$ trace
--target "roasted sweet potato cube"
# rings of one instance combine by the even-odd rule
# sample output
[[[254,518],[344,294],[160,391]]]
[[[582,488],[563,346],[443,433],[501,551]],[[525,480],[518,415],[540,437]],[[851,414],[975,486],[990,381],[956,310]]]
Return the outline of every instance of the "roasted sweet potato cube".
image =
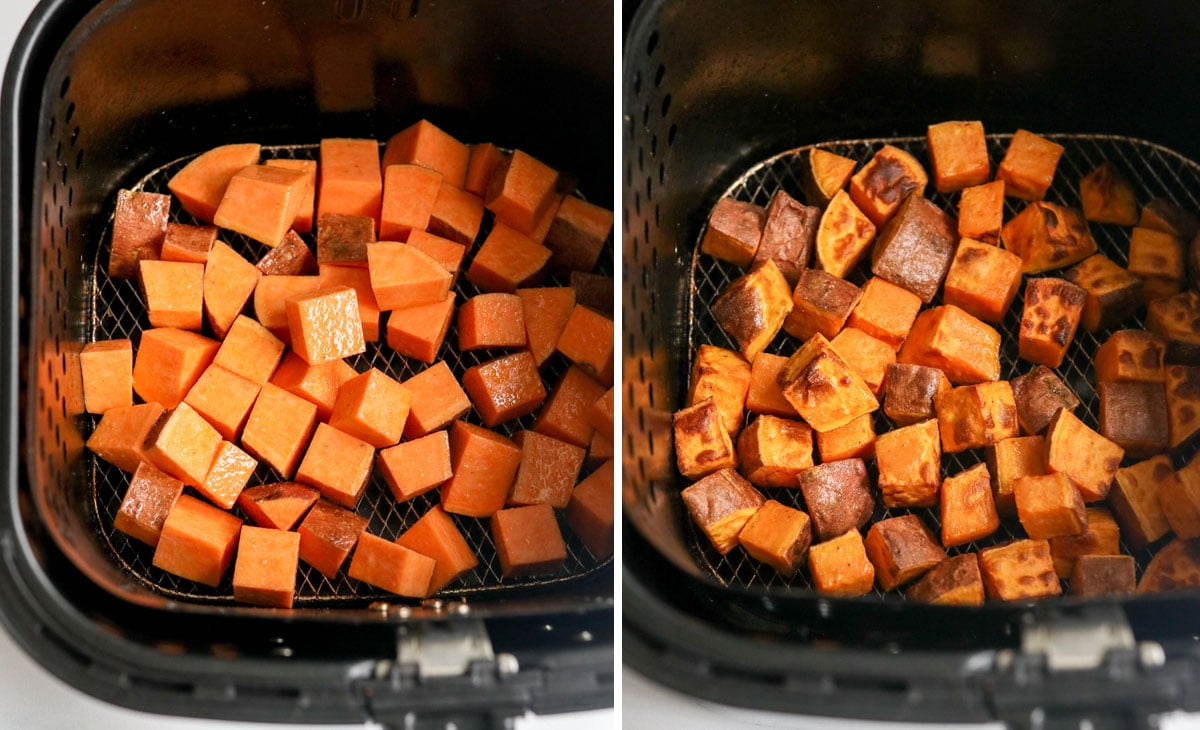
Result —
[[[814,586],[818,592],[831,596],[850,597],[863,595],[871,591],[874,582],[875,570],[867,555],[861,534],[856,530],[850,530],[844,534],[828,541],[811,546],[808,555],[809,566]]]
[[[820,457],[823,462],[841,460],[853,458],[868,459],[874,458],[874,442],[876,437],[872,414],[867,414],[853,420],[840,428],[822,433],[817,432],[815,436]]]
[[[823,208],[829,204],[837,192],[844,189],[852,176],[856,164],[854,160],[820,149],[815,148],[810,150],[807,162],[802,171],[801,185],[807,200],[810,204]]]
[[[1151,301],[1148,305],[1146,319],[1146,328],[1152,332],[1159,334],[1168,342],[1168,348],[1165,357],[1166,362],[1174,364],[1200,365],[1200,294],[1192,290],[1188,290],[1167,298]]]
[[[727,555],[738,543],[738,536],[748,520],[765,502],[765,498],[733,469],[722,469],[707,476],[681,491],[681,497],[692,518],[705,534],[719,553]]]
[[[1146,568],[1138,584],[1137,594],[1165,591],[1182,590],[1200,587],[1200,540],[1174,539],[1157,553]]]
[[[714,399],[709,398],[676,412],[673,419],[676,460],[680,473],[690,479],[698,479],[721,469],[737,467],[737,458],[729,432],[724,426]]]
[[[842,427],[857,417],[878,410],[878,401],[861,376],[848,365],[823,336],[816,334],[791,357],[780,372],[778,381],[784,395],[800,416],[817,431],[822,432]]]
[[[933,400],[936,395],[950,391],[952,386],[940,369],[920,365],[894,363],[889,365],[885,379],[883,408],[885,413],[892,421],[901,426],[910,425],[935,416]]]
[[[1120,528],[1109,510],[1103,507],[1091,507],[1086,510],[1086,529],[1081,534],[1049,538],[1051,553],[1057,575],[1063,579],[1068,578],[1077,560],[1083,556],[1114,555],[1120,554]]]
[[[979,557],[980,568],[987,596],[994,599],[1009,601],[1042,598],[1061,595],[1061,585],[1055,572],[1047,539],[1024,539],[981,550]]]
[[[1113,327],[1129,316],[1137,307],[1141,297],[1142,280],[1121,267],[1102,254],[1094,254],[1063,273],[1063,278],[1084,289],[1086,295],[1081,322],[1086,330],[1093,333]]]
[[[768,353],[760,353],[751,364],[750,382],[745,398],[745,410],[752,413],[768,414],[786,417],[793,417],[797,415],[796,411],[783,395],[777,377],[789,358]],[[697,382],[694,375],[692,382]]]
[[[852,200],[876,226],[883,226],[912,193],[917,199],[923,196],[928,180],[927,172],[911,154],[891,145],[885,145],[856,173],[851,177],[849,191]]]
[[[994,533],[999,528],[1000,520],[995,506],[988,467],[982,462],[962,472],[947,478],[942,483],[940,500],[941,542],[943,546],[950,547],[967,543]]]
[[[711,311],[718,325],[737,342],[745,359],[752,360],[771,343],[782,327],[785,319],[793,307],[790,289],[786,281],[773,261],[766,261],[753,269],[750,273],[735,280],[724,290],[712,304]]]
[[[828,461],[802,471],[797,479],[818,541],[829,540],[847,531],[857,530],[867,523],[874,511],[875,501],[872,494],[865,464],[861,459],[849,459],[840,461]]]
[[[781,189],[775,193],[766,210],[766,220],[757,250],[752,263],[756,265],[769,260],[774,262],[791,287],[795,286],[801,274],[808,265],[816,239],[818,226],[821,218],[821,208],[814,206],[807,206],[794,199],[785,191]]]
[[[898,350],[906,337],[921,307],[921,299],[914,294],[881,278],[873,277],[862,286],[862,295],[846,323],[848,327],[857,329],[887,344],[894,350]]]
[[[1177,471],[1174,485],[1170,480],[1162,480],[1155,493],[1163,513],[1171,528],[1180,539],[1188,540],[1200,537],[1200,460],[1194,456],[1186,465]]]
[[[1100,433],[1126,450],[1127,455],[1134,458],[1143,458],[1165,451],[1169,445],[1168,411],[1164,386],[1160,383],[1140,382],[1108,382],[1101,381],[1097,389],[1100,401],[1099,416]]]
[[[801,511],[772,500],[767,500],[763,505],[745,524],[738,536],[738,541],[751,557],[772,567],[785,577],[793,575],[805,557],[811,541],[811,524],[808,515]]]
[[[1169,458],[1162,454],[1117,470],[1107,500],[1126,540],[1132,549],[1141,550],[1167,534],[1172,529],[1162,506],[1163,501],[1170,501],[1183,489]]]
[[[1061,409],[1052,420],[1045,436],[1047,444],[1047,473],[1061,472],[1066,474],[1080,492],[1086,503],[1105,499],[1124,454],[1123,449],[1087,426],[1069,410]]]
[[[969,384],[999,380],[1000,368],[999,354],[1000,336],[996,330],[956,306],[945,305],[920,312],[897,358],[900,363],[923,365],[941,370],[952,384]]]
[[[722,197],[712,209],[701,245],[701,251],[716,258],[730,262],[738,266],[745,267],[751,263],[759,245],[766,219],[766,213],[762,207],[750,203]]]
[[[721,415],[722,423],[733,438],[741,430],[743,410],[747,407],[747,398],[752,376],[751,367],[740,354],[720,347],[704,344],[699,347],[693,363],[687,404],[693,405],[709,398],[713,399]]]
[[[844,191],[839,191],[822,213],[816,236],[816,260],[820,268],[835,276],[844,278],[863,260],[875,238],[876,226],[855,204]]]
[[[737,457],[741,474],[756,487],[795,487],[798,474],[805,469],[812,466],[813,437],[811,427],[799,421],[764,415],[752,422],[739,436],[737,442]]]
[[[183,492],[185,484],[146,462],[140,462],[133,474],[113,522],[113,528],[152,547],[157,545],[163,524],[172,508]]]
[[[1033,274],[1072,265],[1095,253],[1097,246],[1086,222],[1078,211],[1051,203],[1040,201],[1031,203],[1003,226],[1001,236],[1003,245],[1022,259],[1022,273]]]
[[[933,401],[937,417],[944,452],[952,453],[990,445],[1019,434],[1016,406],[1011,386],[1006,380],[966,386],[961,386],[934,396]]]
[[[1019,354],[1022,359],[1056,368],[1060,365],[1073,339],[1081,318],[1086,295],[1083,289],[1063,279],[1047,277],[1029,280],[1025,288],[1025,301],[1019,332]]]
[[[785,319],[783,327],[787,333],[805,342],[818,332],[828,339],[834,337],[843,327],[862,294],[857,286],[821,270],[809,269],[803,272],[792,294],[793,310]]]
[[[992,245],[999,245],[1004,211],[1004,194],[1005,188],[1003,180],[996,180],[988,183],[963,189],[960,195],[958,213],[958,231],[960,238],[975,240]]]
[[[887,591],[892,590],[917,578],[946,558],[946,553],[938,544],[929,530],[917,515],[907,514],[879,521],[873,524],[867,533],[864,543],[867,554],[874,567],[876,579],[881,589]]]
[[[1007,438],[986,448],[986,461],[992,484],[992,490],[997,512],[1004,517],[1016,516],[1016,505],[1013,491],[1016,479],[1027,476],[1036,476],[1045,474],[1045,441],[1040,435]]]
[[[1090,221],[1128,226],[1136,226],[1138,219],[1138,209],[1132,185],[1117,169],[1111,162],[1105,161],[1082,178],[1079,183],[1081,204],[1085,218]]]
[[[1136,592],[1136,568],[1134,559],[1130,556],[1122,555],[1083,555],[1076,561],[1069,576],[1069,593],[1076,596],[1089,597],[1112,595],[1129,595]]]
[[[1200,367],[1192,366],[1171,365],[1165,368],[1165,389],[1168,412],[1168,423],[1169,445],[1172,450],[1182,450],[1192,443],[1200,429]]]
[[[1059,160],[1064,150],[1063,146],[1021,128],[1012,137],[1004,157],[997,170],[996,178],[1006,181],[1006,195],[1026,200],[1041,200],[1052,183]]]
[[[1027,373],[1013,379],[1011,384],[1016,403],[1018,420],[1024,433],[1031,435],[1043,433],[1048,427],[1055,414],[1061,409],[1073,410],[1081,403],[1075,393],[1050,369],[1042,365],[1037,365]]]
[[[839,332],[830,342],[830,347],[839,354],[849,367],[858,373],[876,398],[881,397],[888,366],[895,364],[896,352],[889,344],[853,327],[848,327]]]
[[[917,295],[926,305],[932,301],[947,273],[954,255],[957,236],[955,223],[939,206],[917,194],[906,199],[889,222],[880,230],[877,243],[872,251],[872,273]]]
[[[325,500],[318,500],[296,530],[301,535],[299,557],[326,577],[334,578],[347,557],[368,525],[367,519]]]
[[[1171,201],[1160,197],[1152,200],[1142,207],[1138,226],[1168,233],[1184,241],[1191,241],[1200,230],[1200,221],[1195,214],[1185,210],[1178,205]]]
[[[1018,517],[1022,526],[1031,538],[1038,539],[1081,534],[1087,527],[1086,514],[1083,500],[1079,492],[1063,473],[1052,473],[1041,476],[1028,476],[1017,479],[1014,484],[1014,494]]]
[[[110,277],[119,279],[134,277],[138,271],[138,263],[143,260],[156,260],[160,258],[162,245],[170,218],[170,195],[141,191],[119,190],[113,220],[108,272]]]
[[[1173,296],[1183,289],[1186,277],[1184,245],[1181,240],[1170,234],[1147,228],[1136,227],[1131,231],[1128,258],[1128,271],[1143,280],[1141,295],[1142,303]]]
[[[999,323],[1010,307],[1021,282],[1021,259],[1014,254],[997,246],[969,239],[963,239],[959,244],[946,276],[943,301],[959,307],[976,317],[987,322]]]
[[[931,569],[905,593],[908,599],[924,603],[947,605],[982,605],[985,598],[985,592],[979,568],[978,556],[974,553],[967,553],[948,558]]]
[[[936,189],[940,193],[951,193],[967,187],[986,183],[991,173],[983,124],[978,121],[950,121],[928,126],[927,141],[932,162]]]
[[[878,436],[876,440],[876,457],[879,473],[879,485],[884,505],[890,507],[929,507],[936,504],[941,480],[941,445],[936,418],[899,428]]]

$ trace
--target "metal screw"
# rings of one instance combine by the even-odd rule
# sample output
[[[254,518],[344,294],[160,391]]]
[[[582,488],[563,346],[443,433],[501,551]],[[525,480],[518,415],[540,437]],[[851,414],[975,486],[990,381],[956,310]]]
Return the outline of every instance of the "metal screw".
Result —
[[[1138,649],[1139,659],[1142,665],[1148,667],[1155,667],[1164,665],[1166,658],[1165,652],[1162,646],[1156,642],[1148,641],[1143,641],[1138,644]]]
[[[501,653],[496,656],[497,669],[499,676],[511,676],[519,673],[519,664],[517,658],[513,655],[509,653]]]

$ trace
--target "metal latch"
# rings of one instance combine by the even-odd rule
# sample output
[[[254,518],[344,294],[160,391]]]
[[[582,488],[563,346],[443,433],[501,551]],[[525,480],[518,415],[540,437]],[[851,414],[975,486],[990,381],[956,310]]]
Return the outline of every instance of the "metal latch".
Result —
[[[1028,616],[1022,631],[1021,646],[1023,655],[1044,655],[1047,668],[1052,671],[1086,670],[1099,667],[1113,650],[1134,650],[1136,646],[1135,638],[1123,612],[1117,607],[1097,607],[1077,613],[1058,612],[1036,619]]]
[[[479,619],[457,619],[438,622],[430,621],[400,627],[397,646],[399,663],[415,665],[421,678],[460,676],[467,673],[473,662],[492,661],[496,658],[484,622]]]

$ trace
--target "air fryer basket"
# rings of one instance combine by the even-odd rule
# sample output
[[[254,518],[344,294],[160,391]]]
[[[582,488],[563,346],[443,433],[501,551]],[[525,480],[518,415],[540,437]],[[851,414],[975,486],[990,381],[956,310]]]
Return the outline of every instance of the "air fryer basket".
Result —
[[[925,126],[949,119],[981,119],[993,137],[988,147],[994,165],[1015,128],[1057,135],[1067,149],[1057,188],[1078,203],[1073,181],[1107,156],[1140,179],[1142,195],[1163,194],[1197,208],[1197,113],[1171,100],[1200,81],[1196,66],[1181,62],[1200,17],[1191,9],[1155,8],[1122,25],[1108,9],[1061,4],[1034,9],[1017,3],[939,2],[905,4],[812,3],[753,6],[662,1],[643,4],[627,32],[623,74],[624,422],[624,643],[626,661],[670,686],[724,702],[819,713],[915,719],[1007,719],[1032,723],[1030,711],[1088,713],[1095,720],[1145,716],[1154,709],[1196,706],[1195,688],[1186,679],[1197,628],[1195,595],[1087,602],[1072,600],[963,609],[924,606],[880,596],[838,600],[814,596],[802,576],[789,583],[736,554],[718,557],[699,542],[679,502],[669,417],[685,400],[691,348],[700,342],[723,342],[705,307],[734,273],[724,266],[694,256],[708,210],[724,193],[763,204],[779,185],[795,194],[797,152],[817,143],[864,162],[883,140],[894,140],[922,158]],[[1038,647],[1035,626],[1131,626],[1133,638],[1104,653],[1100,666],[1068,676],[1048,670],[1049,656],[1064,649]],[[1092,401],[1085,359],[1061,369],[1088,403]],[[1097,344],[1082,340],[1082,357]]]
[[[4,206],[5,344],[7,501],[4,520],[3,618],[23,646],[48,667],[92,694],[144,709],[210,716],[321,721],[393,718],[464,715],[500,718],[529,709],[548,711],[611,704],[612,566],[598,564],[574,545],[573,580],[503,588],[488,559],[472,585],[499,590],[465,591],[413,606],[348,586],[309,585],[295,611],[283,613],[230,605],[223,595],[185,595],[122,566],[107,526],[112,495],[91,487],[95,464],[82,447],[91,422],[81,411],[77,356],[84,341],[107,332],[91,307],[104,278],[97,270],[117,189],[134,185],[170,162],[226,142],[254,141],[291,151],[330,136],[387,136],[424,117],[468,141],[490,141],[524,150],[577,177],[582,195],[611,207],[611,8],[592,8],[601,23],[572,3],[549,0],[515,3],[347,0],[276,0],[236,4],[213,0],[111,0],[99,3],[44,0],[19,38],[5,79]],[[413,646],[458,645],[466,659],[458,673],[430,664]],[[384,517],[380,530],[397,532],[404,516]],[[485,648],[468,638],[482,629]]]

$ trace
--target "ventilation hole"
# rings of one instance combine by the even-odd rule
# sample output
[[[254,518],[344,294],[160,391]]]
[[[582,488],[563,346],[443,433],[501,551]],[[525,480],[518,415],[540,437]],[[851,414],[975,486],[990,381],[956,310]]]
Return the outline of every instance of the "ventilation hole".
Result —
[[[396,20],[406,20],[414,18],[417,14],[419,9],[419,0],[393,0],[390,12],[391,17]]]
[[[57,124],[57,119],[51,116],[50,122],[48,128],[48,136],[53,136],[55,132]]]
[[[669,127],[667,141],[668,146],[673,145],[677,132],[677,124],[673,124]]]
[[[635,191],[634,196],[634,210],[635,214],[640,216],[641,212],[640,207],[641,203],[641,199],[640,192]]]
[[[650,147],[650,154],[652,158],[656,157],[657,153],[657,135],[652,135]]]
[[[642,119],[642,126],[648,126],[650,110],[648,105],[643,106]]]
[[[655,224],[656,228],[661,228],[660,217],[660,208],[658,203],[655,203],[654,214]]]
[[[68,169],[64,164],[60,169],[60,176],[62,185],[65,186],[67,181],[67,177]]]
[[[671,95],[667,94],[663,99],[661,110],[661,115],[665,118],[667,115],[670,107],[671,101]]]
[[[71,240],[71,229],[68,227],[64,227],[64,245],[69,245]]]
[[[60,227],[64,225],[64,208],[59,206],[58,211],[58,224]],[[56,200],[55,201],[57,204],[57,195],[55,195]],[[56,185],[55,191],[57,191],[57,187]]]
[[[77,152],[75,163],[75,168],[78,170],[82,168],[84,157],[84,152],[82,149]]]
[[[69,90],[70,86],[71,80],[70,76],[66,76],[63,80],[60,87],[60,98],[65,98]]]
[[[663,163],[660,163],[658,170],[658,176],[660,185],[664,184],[665,180],[665,167]]]
[[[646,197],[647,201],[653,200],[653,182],[652,178],[648,176],[646,179]]]
[[[636,71],[634,76],[633,83],[633,88],[635,95],[640,94],[641,88],[642,79],[640,71]]]
[[[656,70],[654,82],[656,87],[660,85],[665,74],[665,68],[661,63]]]
[[[638,171],[643,173],[644,169],[644,152],[643,148],[639,147],[638,150]]]
[[[356,20],[361,16],[363,9],[363,0],[338,0],[336,5],[335,12],[337,19],[343,21],[351,21]]]
[[[64,122],[69,123],[72,121],[76,108],[75,102],[71,102],[68,106],[64,118]]]
[[[646,51],[647,55],[652,54],[655,49],[657,45],[658,39],[658,32],[654,31],[650,36],[647,43]]]
[[[72,147],[73,147],[77,144],[80,133],[80,128],[77,124],[72,130],[70,138],[70,142]]]
[[[68,188],[68,195],[67,199],[68,203],[68,207],[73,207],[73,186]]]
[[[60,162],[62,158],[62,142],[60,141],[56,144],[55,151],[55,161]]]
[[[623,230],[628,234],[630,230],[629,213],[628,207],[622,206],[623,220]],[[636,244],[636,237],[635,239],[634,239]]]

